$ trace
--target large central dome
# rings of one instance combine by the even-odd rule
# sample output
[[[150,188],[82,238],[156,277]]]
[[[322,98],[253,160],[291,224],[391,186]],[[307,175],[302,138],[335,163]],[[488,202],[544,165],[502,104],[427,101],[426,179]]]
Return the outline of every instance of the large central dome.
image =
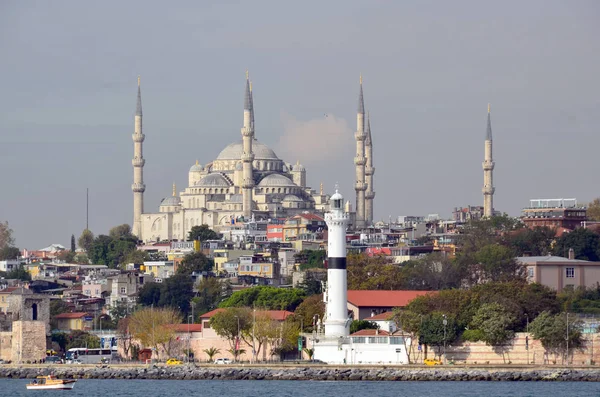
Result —
[[[216,160],[240,160],[243,153],[243,144],[241,140],[230,144],[223,149],[218,156]],[[252,140],[252,150],[255,156],[255,160],[279,160],[279,159],[273,150],[268,147],[257,140]]]

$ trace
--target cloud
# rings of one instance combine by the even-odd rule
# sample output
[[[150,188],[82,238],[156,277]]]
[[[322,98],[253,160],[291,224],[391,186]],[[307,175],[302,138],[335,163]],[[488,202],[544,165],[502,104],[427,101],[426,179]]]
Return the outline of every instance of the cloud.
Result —
[[[349,160],[355,144],[353,131],[348,124],[346,120],[339,118],[332,114],[323,114],[321,118],[304,121],[298,120],[295,116],[282,112],[281,117],[283,128],[283,132],[277,144],[277,153],[281,153],[281,157],[295,161],[298,160],[306,166],[315,166],[329,164],[333,161],[343,160]]]

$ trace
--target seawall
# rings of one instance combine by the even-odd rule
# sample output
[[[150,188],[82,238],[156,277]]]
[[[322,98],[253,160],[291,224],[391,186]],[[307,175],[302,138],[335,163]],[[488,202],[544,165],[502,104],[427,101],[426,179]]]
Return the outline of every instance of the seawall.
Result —
[[[229,367],[211,366],[126,366],[114,365],[92,366],[81,365],[73,366],[60,365],[48,366],[44,365],[12,366],[0,366],[0,378],[34,378],[40,375],[54,375],[59,378],[94,379],[161,379],[184,380],[273,380],[370,381],[591,381],[596,382],[600,381],[600,369],[590,368],[506,368],[440,367],[370,367],[298,366],[283,367],[263,366],[233,366]]]

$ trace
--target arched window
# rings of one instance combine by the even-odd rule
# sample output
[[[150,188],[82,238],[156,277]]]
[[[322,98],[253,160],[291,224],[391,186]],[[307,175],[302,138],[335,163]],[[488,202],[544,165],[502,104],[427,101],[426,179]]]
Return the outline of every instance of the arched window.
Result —
[[[38,319],[38,307],[36,303],[32,304],[32,321],[37,321]]]

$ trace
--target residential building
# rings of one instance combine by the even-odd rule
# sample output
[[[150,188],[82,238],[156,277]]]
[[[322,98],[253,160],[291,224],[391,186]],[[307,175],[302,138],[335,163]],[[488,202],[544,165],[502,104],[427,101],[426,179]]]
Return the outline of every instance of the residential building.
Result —
[[[484,206],[470,206],[470,205],[465,208],[457,208],[455,207],[452,214],[452,218],[455,222],[460,223],[466,223],[470,221],[473,221],[482,219],[484,214]]]
[[[386,312],[390,312],[397,307],[405,307],[411,301],[417,297],[433,293],[437,293],[437,291],[423,291],[401,290],[348,290],[347,294],[348,306],[348,310],[353,312],[353,319],[358,320],[368,320],[373,316]]]
[[[566,288],[575,288],[580,287],[595,288],[600,282],[600,262],[595,262],[575,259],[571,249],[569,258],[554,256],[540,256],[520,257],[516,259],[527,268],[527,278],[529,282],[539,283],[554,289],[559,292]]]
[[[273,260],[270,256],[256,254],[254,255],[244,255],[239,257],[240,263],[238,273],[239,276],[248,276],[261,277],[271,279],[278,279],[280,276],[280,265],[277,260]]]
[[[398,328],[396,324],[393,320],[393,315],[394,315],[393,311],[388,311],[375,315],[374,313],[371,317],[364,319],[374,323],[379,326],[379,330],[391,333],[395,332]]]
[[[296,250],[288,248],[282,248],[278,250],[278,257],[280,265],[281,273],[282,276],[291,276],[295,269],[295,256],[297,252]]]
[[[320,216],[312,213],[304,212],[287,219],[283,226],[283,237],[284,241],[304,240],[302,239],[311,240],[319,239],[317,238],[308,238],[304,237],[314,233],[320,234],[327,228],[324,219]]]
[[[267,225],[267,240],[271,242],[280,242],[284,241],[283,226],[283,224],[271,224]]]
[[[579,227],[582,227],[587,219],[587,210],[584,206],[579,206],[576,199],[564,199],[538,199],[530,200],[530,205],[522,210],[522,220],[526,226],[530,228],[539,227],[564,228],[572,230]]]
[[[4,260],[0,261],[0,271],[5,272],[10,272],[12,271],[19,266],[20,262],[20,260],[14,259],[10,259],[8,260]]]
[[[174,265],[174,261],[149,261],[144,263],[144,273],[154,278],[155,280],[158,279],[162,280],[173,276],[175,272]]]
[[[140,288],[149,282],[153,281],[153,277],[147,274],[133,271],[134,272],[122,272],[121,274],[114,276],[108,278],[109,287],[107,291],[110,291],[110,305],[115,306],[120,302],[130,305],[134,305],[137,300],[137,294]]]
[[[220,249],[215,249],[212,254],[213,259],[215,264],[214,271],[218,274],[225,270],[223,264],[228,263],[236,262],[238,258],[244,255],[253,255],[254,251],[252,250],[230,249],[226,249],[222,248]]]
[[[75,312],[73,313],[63,313],[54,317],[57,321],[57,329],[61,331],[72,331],[76,330],[85,331],[91,330],[93,327],[93,315],[83,312]]]

